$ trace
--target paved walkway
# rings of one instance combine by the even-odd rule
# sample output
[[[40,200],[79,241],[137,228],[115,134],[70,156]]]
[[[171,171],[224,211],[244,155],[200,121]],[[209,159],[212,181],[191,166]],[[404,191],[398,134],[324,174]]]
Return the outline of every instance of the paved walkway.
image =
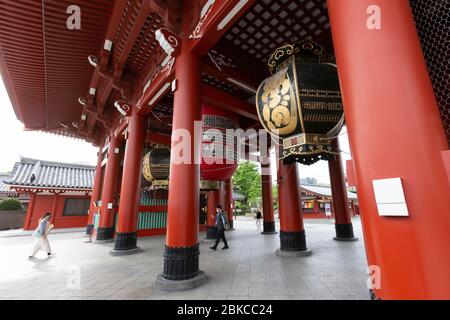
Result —
[[[189,291],[179,292],[162,292],[154,288],[154,280],[162,270],[163,260],[164,236],[139,239],[138,244],[143,249],[142,253],[127,256],[115,257],[108,255],[113,244],[98,244],[84,243],[88,239],[80,232],[49,235],[50,241],[56,257],[47,259],[41,251],[35,260],[27,260],[27,255],[33,244],[33,237],[0,238],[0,299],[218,299],[369,299],[366,284],[366,260],[359,219],[354,220],[355,234],[361,241],[346,243],[333,241],[334,229],[333,221],[305,221],[308,246],[313,250],[313,256],[300,258],[280,258],[274,253],[279,244],[279,235],[262,235],[257,231],[254,221],[248,218],[238,218],[235,224],[236,231],[226,232],[231,250],[209,250],[210,243],[201,242],[200,268],[210,277],[207,284]],[[200,233],[200,239],[204,238],[206,234]]]

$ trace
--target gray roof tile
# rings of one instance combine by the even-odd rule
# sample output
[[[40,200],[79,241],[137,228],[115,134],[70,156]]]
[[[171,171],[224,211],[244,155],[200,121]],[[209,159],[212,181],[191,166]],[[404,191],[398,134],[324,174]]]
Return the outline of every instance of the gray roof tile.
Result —
[[[0,195],[10,195],[15,194],[15,191],[10,189],[9,185],[5,184],[4,181],[4,180],[8,178],[10,176],[7,174],[0,174]]]
[[[4,183],[11,185],[34,187],[60,188],[69,189],[92,189],[95,171],[95,167],[87,165],[73,164],[64,163],[41,160],[26,158],[22,157],[20,162],[16,162],[12,171],[8,178],[4,180]],[[34,173],[35,180],[31,182],[31,178]]]

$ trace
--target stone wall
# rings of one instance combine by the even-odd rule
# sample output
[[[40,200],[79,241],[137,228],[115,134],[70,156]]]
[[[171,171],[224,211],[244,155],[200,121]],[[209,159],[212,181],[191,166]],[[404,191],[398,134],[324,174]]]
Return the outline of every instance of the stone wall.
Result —
[[[22,210],[2,211],[0,209],[0,230],[4,230],[13,229],[23,228],[24,221],[26,212]]]

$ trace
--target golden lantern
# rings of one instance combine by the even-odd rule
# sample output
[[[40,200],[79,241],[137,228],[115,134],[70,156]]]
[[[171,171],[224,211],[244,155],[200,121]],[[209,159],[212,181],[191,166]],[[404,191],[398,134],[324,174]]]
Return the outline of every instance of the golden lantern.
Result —
[[[272,55],[268,61],[269,69],[272,75],[261,83],[256,93],[256,102],[259,119],[266,130],[280,142],[280,159],[287,163],[296,161],[308,165],[321,160],[327,160],[333,157],[338,151],[333,148],[331,142],[341,130],[344,123],[343,107],[339,84],[337,69],[335,65],[330,63],[323,63],[323,47],[310,40],[306,40],[278,48]]]
[[[144,156],[143,163],[142,173],[144,177],[147,181],[151,182],[152,189],[164,189],[168,187],[170,163],[170,150],[168,147],[156,145],[155,147]]]

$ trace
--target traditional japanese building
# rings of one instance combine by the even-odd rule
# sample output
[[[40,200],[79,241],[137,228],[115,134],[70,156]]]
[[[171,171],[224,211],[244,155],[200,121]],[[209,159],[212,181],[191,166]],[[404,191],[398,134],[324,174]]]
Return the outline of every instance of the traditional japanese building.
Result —
[[[4,181],[7,177],[8,179],[9,174],[0,174],[0,200],[7,198],[14,197],[14,198],[18,196],[18,193],[15,191],[10,189],[9,185],[5,184]]]
[[[202,208],[221,202],[227,210],[231,205],[232,186],[230,179],[240,157],[248,157],[257,150],[263,171],[270,172],[267,148],[276,148],[280,158],[277,172],[280,222],[280,247],[276,254],[308,258],[310,253],[303,223],[297,162],[307,164],[328,160],[335,208],[336,239],[354,239],[344,176],[336,138],[344,122],[348,129],[355,179],[359,197],[368,265],[379,267],[381,284],[372,287],[372,297],[383,299],[413,299],[450,298],[450,213],[449,183],[450,159],[449,87],[448,6],[446,1],[426,0],[200,0],[70,1],[52,0],[23,2],[5,0],[0,3],[0,65],[2,76],[16,114],[27,130],[39,130],[81,139],[96,145],[99,151],[87,222],[87,232],[93,231],[97,241],[114,241],[112,255],[139,253],[138,238],[142,207],[147,200],[167,208],[164,267],[156,283],[164,290],[188,289],[203,283],[208,279],[199,268],[199,228]],[[272,204],[272,176],[262,174],[264,234],[276,232]],[[233,138],[227,129],[265,129],[273,138],[271,144],[259,133],[235,138],[246,146],[239,157],[233,150]],[[226,139],[217,139],[210,129],[221,132]],[[211,227],[214,219],[207,215],[206,228]],[[208,161],[218,157],[226,161],[219,164]],[[162,146],[170,150],[153,152]],[[189,143],[181,153],[181,143]]]
[[[335,219],[334,210],[335,212],[332,191],[331,187],[327,186],[321,186],[306,184],[300,185],[303,217],[307,218]],[[349,212],[352,217],[359,213],[357,194],[351,192],[347,192]]]
[[[56,228],[73,228],[86,226],[92,188],[93,177],[95,169],[93,166],[70,164],[25,158],[21,158],[20,162],[16,163],[11,173],[3,182],[18,194],[28,196],[30,200],[28,205],[23,228],[25,230],[33,230],[37,225],[39,220],[45,212],[52,212],[52,222]]]

